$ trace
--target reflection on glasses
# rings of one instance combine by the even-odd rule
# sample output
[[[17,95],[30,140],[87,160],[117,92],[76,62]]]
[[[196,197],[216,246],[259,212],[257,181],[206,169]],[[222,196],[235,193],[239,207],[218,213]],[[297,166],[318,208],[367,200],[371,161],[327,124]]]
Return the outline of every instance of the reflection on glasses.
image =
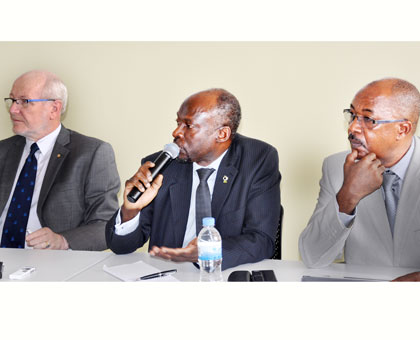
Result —
[[[345,109],[343,110],[344,116],[349,125],[356,119],[357,119],[360,124],[368,129],[372,129],[378,125],[381,124],[389,123],[400,122],[408,121],[408,119],[386,120],[378,120],[365,116],[360,116],[355,114],[349,109]]]
[[[13,104],[14,103],[23,107],[27,107],[29,103],[34,102],[41,102],[54,101],[57,99],[24,99],[4,98],[6,105],[9,109]]]

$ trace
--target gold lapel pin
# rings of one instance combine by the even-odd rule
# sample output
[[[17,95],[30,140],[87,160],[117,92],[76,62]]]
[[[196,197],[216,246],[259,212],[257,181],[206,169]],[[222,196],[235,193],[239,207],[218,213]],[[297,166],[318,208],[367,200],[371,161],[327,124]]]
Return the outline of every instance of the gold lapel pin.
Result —
[[[61,156],[61,154],[57,154],[57,158],[60,158]]]
[[[228,176],[224,175],[226,176],[223,176],[223,183],[226,184],[228,180]]]

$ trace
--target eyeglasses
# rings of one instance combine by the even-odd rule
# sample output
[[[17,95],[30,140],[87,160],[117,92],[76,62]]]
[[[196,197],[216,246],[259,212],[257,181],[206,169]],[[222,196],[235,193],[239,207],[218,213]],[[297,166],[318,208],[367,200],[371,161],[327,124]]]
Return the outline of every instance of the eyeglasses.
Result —
[[[365,116],[360,116],[355,114],[349,109],[345,109],[343,110],[344,116],[349,125],[350,125],[356,118],[360,124],[368,129],[372,129],[378,125],[379,124],[391,123],[408,121],[408,119],[386,120],[378,120]]]
[[[7,108],[10,108],[15,102],[17,105],[21,105],[21,106],[26,108],[30,102],[41,102],[54,101],[57,99],[20,99],[8,98],[4,98]]]

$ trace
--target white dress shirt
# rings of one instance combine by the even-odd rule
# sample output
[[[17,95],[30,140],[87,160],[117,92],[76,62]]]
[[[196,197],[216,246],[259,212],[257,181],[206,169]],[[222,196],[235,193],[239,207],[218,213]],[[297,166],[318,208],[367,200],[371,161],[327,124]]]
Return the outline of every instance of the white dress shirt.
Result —
[[[400,161],[390,168],[388,169],[393,171],[399,178],[399,185],[397,186],[398,194],[399,198],[402,185],[403,181],[411,160],[413,154],[416,141],[414,137],[413,137],[411,145],[409,149]],[[335,203],[338,214],[340,220],[347,228],[351,227],[353,221],[357,211],[357,206],[355,209],[353,215],[349,215],[345,213],[339,211],[337,200]],[[385,193],[382,185],[381,190],[383,198],[385,202]]]
[[[193,175],[191,196],[189,212],[186,228],[186,231],[184,236],[183,247],[186,247],[196,236],[196,201],[196,191],[199,184],[199,178],[198,174],[196,170],[203,168],[212,168],[216,170],[210,175],[207,181],[209,188],[211,197],[212,197],[216,178],[217,176],[218,169],[223,158],[228,150],[227,150],[222,154],[217,159],[207,166],[201,166],[196,163],[193,163]],[[122,236],[130,233],[137,229],[139,225],[140,212],[132,219],[124,223],[121,223],[120,210],[116,218],[115,230],[115,234]]]
[[[34,232],[42,227],[37,214],[37,206],[42,185],[53,148],[61,128],[61,123],[59,127],[49,134],[36,142],[39,148],[40,149],[34,153],[37,160],[37,170],[35,183],[27,225],[27,234]],[[26,137],[26,143],[21,158],[16,174],[13,186],[9,196],[9,198],[0,217],[0,235],[2,235],[5,218],[10,205],[11,199],[13,195],[17,181],[26,159],[30,152],[30,148],[34,141]],[[25,241],[25,248],[32,248],[27,246]]]

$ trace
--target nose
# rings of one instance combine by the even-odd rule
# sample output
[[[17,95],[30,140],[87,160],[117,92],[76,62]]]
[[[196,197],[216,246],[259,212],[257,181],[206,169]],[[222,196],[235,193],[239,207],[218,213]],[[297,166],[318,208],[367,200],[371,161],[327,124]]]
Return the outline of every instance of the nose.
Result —
[[[357,115],[354,120],[349,124],[348,131],[354,134],[355,133],[360,133],[362,129],[362,125],[361,121]]]
[[[9,109],[9,112],[12,113],[17,113],[19,110],[19,105],[15,102],[13,102]]]
[[[182,123],[181,125],[177,126],[177,128],[173,131],[172,135],[176,140],[176,138],[180,138],[183,137],[182,127]]]

